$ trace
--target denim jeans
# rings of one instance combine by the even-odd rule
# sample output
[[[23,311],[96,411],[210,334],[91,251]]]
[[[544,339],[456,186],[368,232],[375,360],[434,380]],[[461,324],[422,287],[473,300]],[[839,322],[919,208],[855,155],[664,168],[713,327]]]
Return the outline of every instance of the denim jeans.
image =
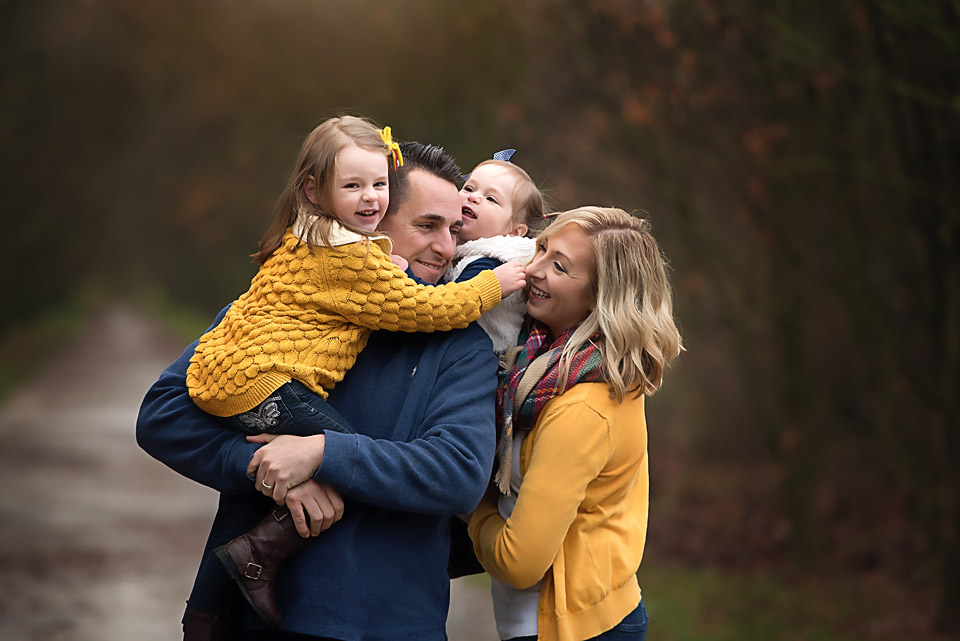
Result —
[[[258,406],[246,412],[226,419],[230,426],[244,433],[253,435],[262,433],[281,434],[291,434],[301,436],[315,435],[327,430],[349,433],[353,431],[343,417],[319,396],[299,381],[292,380],[279,388]]]
[[[619,623],[613,628],[589,640],[590,641],[645,641],[648,622],[648,616],[642,599],[638,606]],[[537,637],[533,636],[517,637],[505,641],[537,641]]]

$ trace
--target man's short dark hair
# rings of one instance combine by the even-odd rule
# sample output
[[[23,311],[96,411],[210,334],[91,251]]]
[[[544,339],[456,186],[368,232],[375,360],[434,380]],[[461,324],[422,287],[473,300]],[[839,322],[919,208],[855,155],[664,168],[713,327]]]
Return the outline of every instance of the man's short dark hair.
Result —
[[[441,147],[413,141],[399,143],[403,159],[403,166],[396,170],[391,167],[389,176],[390,186],[390,201],[386,215],[390,214],[409,197],[409,185],[408,178],[410,171],[421,170],[447,181],[456,186],[462,179],[462,172],[455,159]]]

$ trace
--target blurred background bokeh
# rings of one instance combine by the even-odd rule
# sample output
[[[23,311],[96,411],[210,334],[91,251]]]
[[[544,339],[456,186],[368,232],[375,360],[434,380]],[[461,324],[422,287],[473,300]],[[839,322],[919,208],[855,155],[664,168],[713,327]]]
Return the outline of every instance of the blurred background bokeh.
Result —
[[[648,547],[640,575],[656,639],[947,639],[960,631],[960,346],[960,4],[955,0],[847,0],[815,3],[773,0],[489,0],[459,4],[436,0],[2,0],[0,6],[0,164],[4,291],[0,314],[0,392],[14,390],[100,308],[121,302],[190,338],[225,304],[245,289],[255,269],[249,260],[305,134],[319,121],[342,112],[364,115],[393,128],[396,138],[441,144],[467,169],[502,147],[520,149],[514,159],[542,185],[556,210],[584,204],[615,205],[648,217],[673,267],[677,311],[687,348],[649,405],[652,502]]]

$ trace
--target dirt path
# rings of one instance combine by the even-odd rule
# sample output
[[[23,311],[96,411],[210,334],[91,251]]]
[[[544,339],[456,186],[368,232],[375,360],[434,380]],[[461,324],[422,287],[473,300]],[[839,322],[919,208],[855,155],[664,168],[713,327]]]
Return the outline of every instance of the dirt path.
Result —
[[[182,478],[144,454],[136,445],[134,431],[136,414],[144,392],[182,347],[140,316],[126,309],[113,309],[98,315],[73,346],[59,354],[40,376],[13,393],[0,409],[0,594],[0,640],[22,641],[168,641],[181,638],[179,619],[217,502],[214,492]],[[496,640],[485,582],[476,578],[454,581],[448,633],[453,641]]]

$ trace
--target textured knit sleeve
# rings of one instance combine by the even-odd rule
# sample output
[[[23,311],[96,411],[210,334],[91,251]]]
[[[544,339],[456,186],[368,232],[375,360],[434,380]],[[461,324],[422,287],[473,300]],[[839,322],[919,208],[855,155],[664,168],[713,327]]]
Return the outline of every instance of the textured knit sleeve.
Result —
[[[480,315],[500,302],[500,285],[495,275],[489,270],[466,282],[432,286],[418,284],[397,267],[379,247],[373,244],[354,243],[326,252],[322,266],[325,284],[332,296],[337,313],[350,322],[365,328],[412,332],[425,332],[461,328],[478,319]]]
[[[521,589],[531,586],[541,579],[553,563],[591,483],[603,469],[611,450],[607,419],[584,402],[565,403],[560,395],[543,410],[537,427],[528,438],[534,438],[531,453],[512,514],[506,521],[500,516],[494,501],[485,500],[473,514],[468,528],[478,559],[492,577]]]

